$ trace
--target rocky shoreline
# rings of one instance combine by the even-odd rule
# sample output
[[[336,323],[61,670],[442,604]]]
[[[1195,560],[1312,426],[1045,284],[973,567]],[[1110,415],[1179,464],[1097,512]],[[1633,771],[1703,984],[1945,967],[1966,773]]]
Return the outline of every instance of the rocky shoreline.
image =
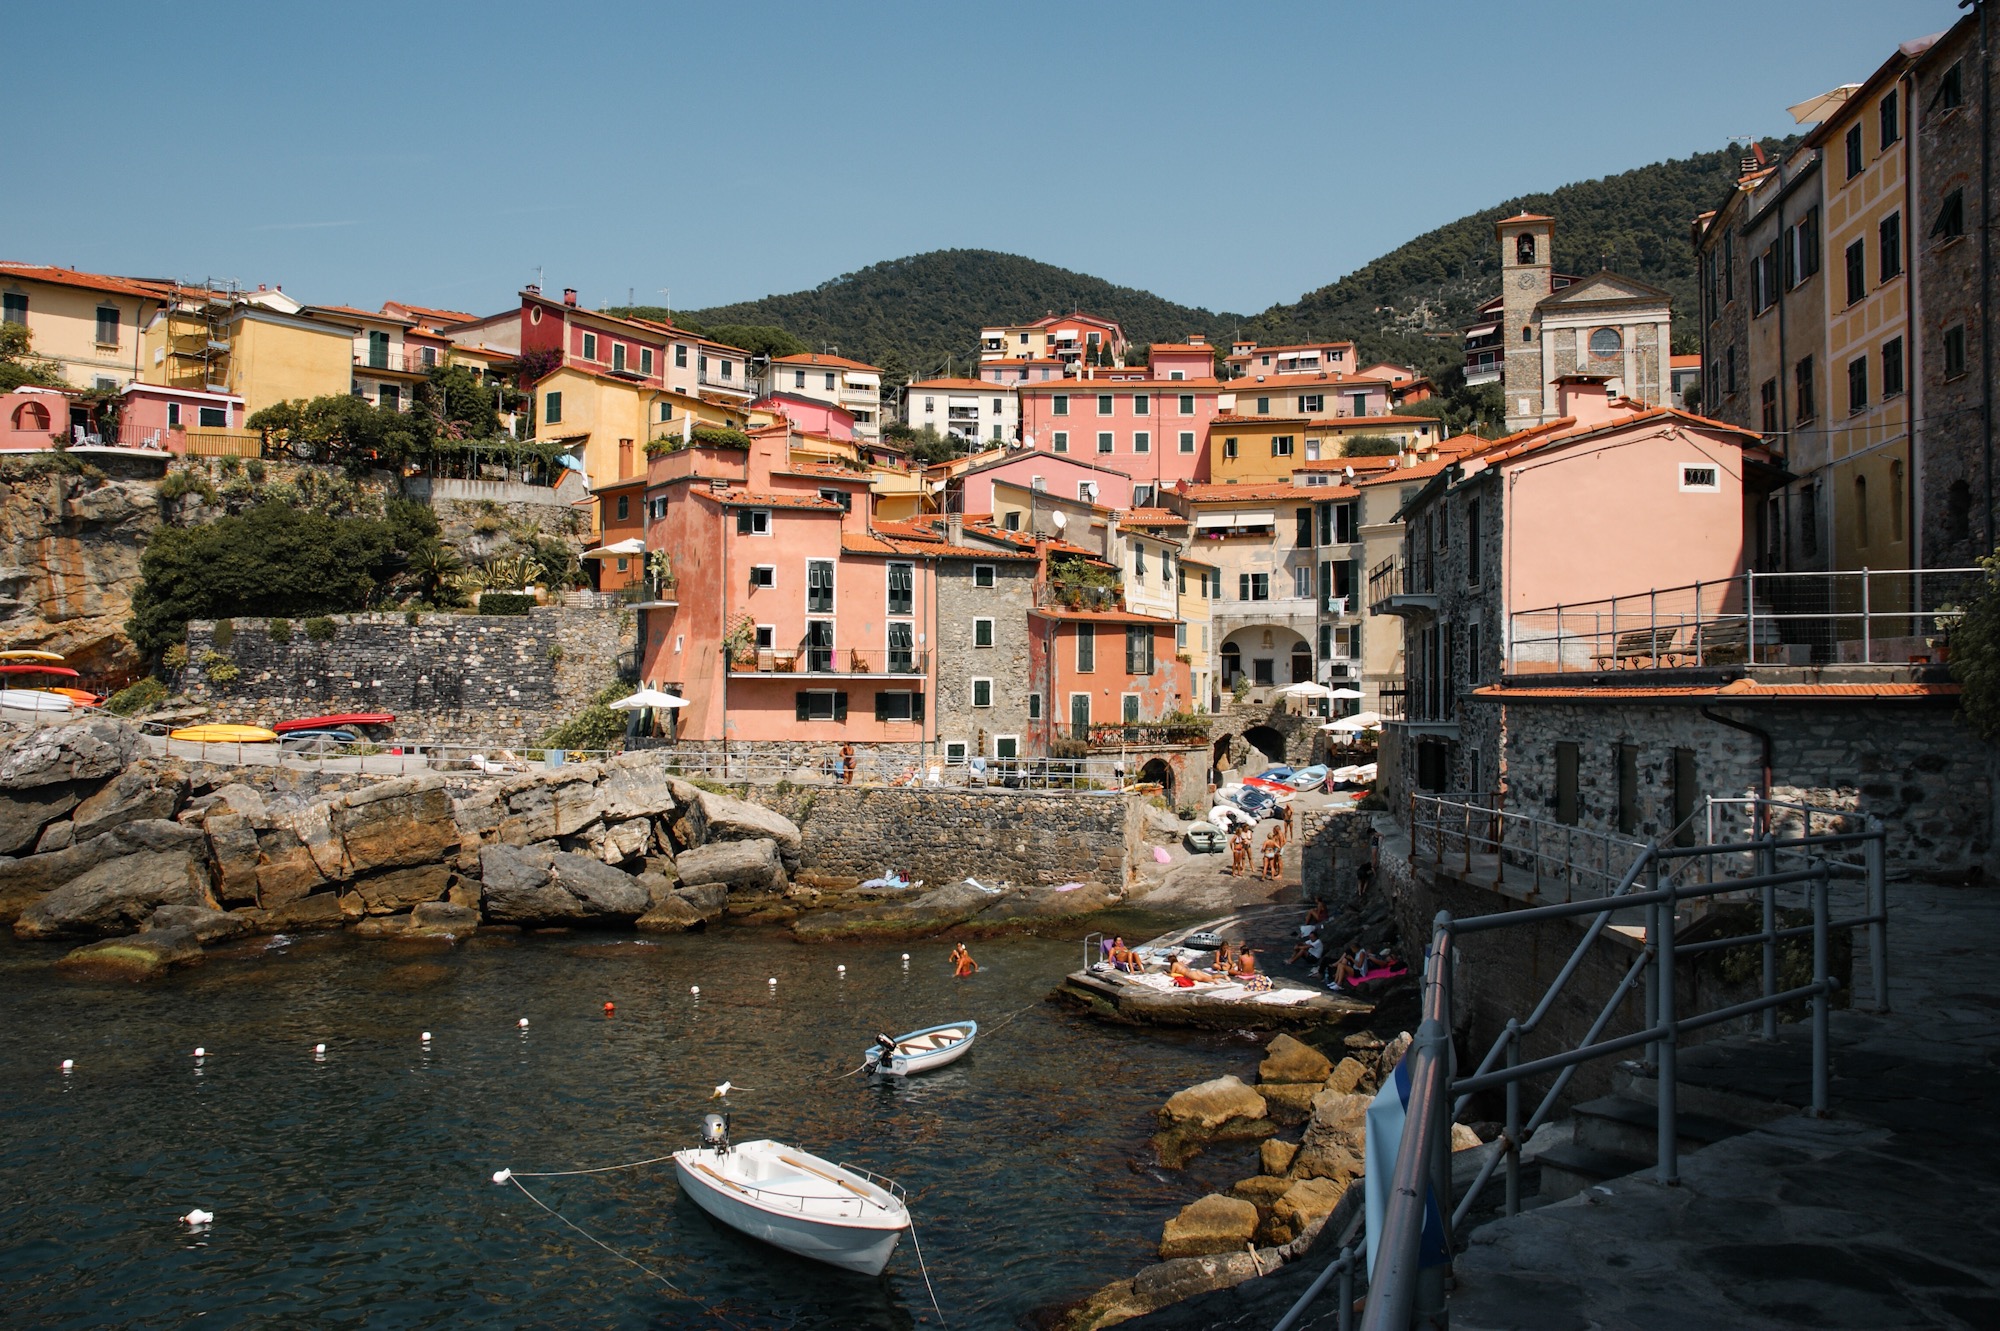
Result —
[[[674,777],[648,752],[534,773],[473,780],[432,774],[386,779],[325,777],[282,767],[214,768],[153,757],[132,725],[98,714],[56,726],[14,731],[0,746],[0,919],[21,939],[83,942],[60,965],[82,974],[143,980],[202,960],[204,946],[242,934],[342,928],[375,939],[452,943],[483,929],[629,928],[656,933],[699,929],[722,918],[787,925],[800,941],[913,938],[946,931],[997,932],[1086,915],[1118,901],[1118,890],[1095,884],[1058,888],[952,883],[894,898],[804,871],[800,828],[770,808]]]

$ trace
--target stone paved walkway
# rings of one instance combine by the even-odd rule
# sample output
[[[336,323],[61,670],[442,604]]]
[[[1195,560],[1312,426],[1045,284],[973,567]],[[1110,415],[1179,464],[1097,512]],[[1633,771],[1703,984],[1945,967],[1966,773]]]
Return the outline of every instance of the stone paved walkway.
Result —
[[[2000,929],[2000,889],[1891,884],[1891,1013],[1835,1012],[1832,1117],[1821,1122],[1797,1113],[1683,1158],[1678,1188],[1632,1176],[1476,1232],[1460,1261],[1449,1313],[1454,1331],[1824,1327],[2000,1327]],[[1809,1033],[1792,1025],[1776,1047],[1738,1039],[1684,1051],[1680,1063],[1690,1082],[1799,1104],[1809,1099]]]

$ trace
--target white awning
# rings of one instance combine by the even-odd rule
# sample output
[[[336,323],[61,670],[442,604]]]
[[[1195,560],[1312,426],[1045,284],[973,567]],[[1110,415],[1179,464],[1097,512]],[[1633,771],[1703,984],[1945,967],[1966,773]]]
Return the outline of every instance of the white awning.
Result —
[[[1465,332],[1464,337],[1471,338],[1488,336],[1497,332],[1499,325],[1495,323],[1488,323],[1468,328]]]
[[[639,555],[645,552],[644,540],[637,538],[629,538],[611,544],[585,551],[579,557],[585,559],[598,559],[612,557]]]
[[[1261,512],[1216,513],[1198,515],[1196,522],[1197,528],[1216,528],[1263,525],[1275,525],[1277,518],[1276,512],[1265,511]]]

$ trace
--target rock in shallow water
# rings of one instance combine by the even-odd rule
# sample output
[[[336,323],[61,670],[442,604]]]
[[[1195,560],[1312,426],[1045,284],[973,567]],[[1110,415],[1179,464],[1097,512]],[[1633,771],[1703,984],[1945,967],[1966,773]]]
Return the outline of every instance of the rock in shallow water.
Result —
[[[139,981],[156,979],[179,967],[200,963],[204,957],[192,929],[168,928],[122,938],[111,939],[76,949],[56,964],[59,971],[88,978]]]
[[[158,932],[170,929],[185,929],[192,933],[199,943],[204,945],[232,938],[245,932],[248,926],[241,917],[232,913],[195,905],[169,904],[156,909],[147,924],[147,932]]]
[[[713,843],[683,851],[675,857],[675,867],[683,886],[719,884],[732,894],[782,893],[788,884],[779,849],[774,841],[764,840]]]
[[[17,937],[35,939],[131,933],[141,927],[159,906],[169,904],[214,906],[209,894],[206,863],[189,847],[141,851],[101,862],[69,882],[47,893],[22,913],[14,925]]]
[[[1185,1207],[1165,1225],[1158,1253],[1163,1261],[1240,1250],[1253,1239],[1259,1224],[1257,1208],[1249,1201],[1211,1193]]]
[[[544,848],[489,845],[481,848],[482,900],[486,917],[494,922],[528,925],[606,924],[633,922],[652,905],[646,887],[635,878],[592,858]]]

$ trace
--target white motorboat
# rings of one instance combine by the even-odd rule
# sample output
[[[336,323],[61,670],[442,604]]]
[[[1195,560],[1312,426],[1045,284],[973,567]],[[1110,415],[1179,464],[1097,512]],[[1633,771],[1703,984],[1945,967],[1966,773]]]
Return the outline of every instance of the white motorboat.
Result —
[[[881,1274],[911,1219],[901,1190],[895,1183],[766,1138],[732,1145],[723,1116],[711,1113],[703,1119],[703,1144],[672,1154],[682,1192],[717,1221],[789,1252],[868,1276]]]
[[[970,1048],[977,1034],[977,1022],[969,1020],[927,1028],[897,1037],[880,1036],[877,1043],[869,1047],[865,1055],[871,1070],[897,1076],[902,1076],[929,1071],[956,1061]]]

